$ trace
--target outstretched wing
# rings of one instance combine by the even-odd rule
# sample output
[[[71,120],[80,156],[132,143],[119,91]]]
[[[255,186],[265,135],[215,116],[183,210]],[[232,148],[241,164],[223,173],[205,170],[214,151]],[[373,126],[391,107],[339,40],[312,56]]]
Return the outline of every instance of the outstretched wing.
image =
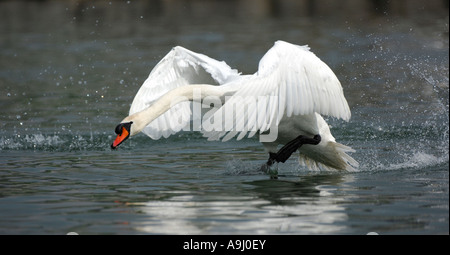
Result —
[[[238,72],[230,68],[225,62],[215,60],[205,55],[196,53],[179,46],[172,49],[154,68],[137,93],[130,108],[130,115],[145,109],[164,94],[175,88],[192,84],[210,84],[219,85],[227,82],[239,76]],[[182,129],[190,123],[191,109],[190,102],[181,102],[173,107],[146,126],[142,132],[154,139],[158,139],[162,136],[166,138]]]
[[[278,125],[283,116],[302,115],[316,113],[349,120],[351,114],[340,83],[333,71],[305,46],[299,46],[278,40],[273,47],[266,53],[260,61],[257,73],[244,79],[236,80],[233,85],[240,88],[211,118],[222,119],[224,123],[222,132],[209,132],[204,134],[213,140],[220,139],[226,141],[239,134],[237,140],[241,139],[250,132],[249,137],[253,136],[257,131],[262,132],[267,131],[273,125]]]

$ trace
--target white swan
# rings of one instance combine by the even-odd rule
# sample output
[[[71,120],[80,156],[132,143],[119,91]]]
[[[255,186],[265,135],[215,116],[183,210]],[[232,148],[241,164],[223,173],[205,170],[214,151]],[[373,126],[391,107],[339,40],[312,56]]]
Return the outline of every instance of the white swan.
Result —
[[[259,62],[258,71],[252,75],[242,75],[225,63],[210,58],[202,54],[195,53],[179,46],[172,49],[154,68],[134,98],[129,114],[116,128],[117,137],[111,146],[114,149],[130,136],[143,132],[153,139],[165,138],[182,130],[200,131],[210,140],[219,140],[226,141],[234,137],[239,140],[246,136],[251,137],[257,134],[269,154],[268,167],[277,162],[285,162],[294,151],[300,151],[300,163],[312,169],[324,169],[353,170],[359,164],[345,152],[354,152],[350,147],[337,143],[321,114],[349,120],[351,114],[340,83],[331,69],[310,51],[308,46],[299,46],[278,40]],[[280,150],[276,149],[280,144],[284,145]]]

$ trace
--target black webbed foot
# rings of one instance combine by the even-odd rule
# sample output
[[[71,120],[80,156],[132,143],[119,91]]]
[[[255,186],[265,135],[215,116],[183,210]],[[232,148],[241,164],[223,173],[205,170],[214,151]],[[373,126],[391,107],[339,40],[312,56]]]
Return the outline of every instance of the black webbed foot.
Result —
[[[275,163],[281,162],[283,163],[297,150],[303,145],[306,144],[316,145],[320,143],[321,141],[321,137],[320,135],[316,135],[312,138],[307,137],[302,135],[299,135],[299,136],[285,145],[276,153],[269,152],[269,158],[267,162],[266,163],[266,169],[270,169],[271,166]]]

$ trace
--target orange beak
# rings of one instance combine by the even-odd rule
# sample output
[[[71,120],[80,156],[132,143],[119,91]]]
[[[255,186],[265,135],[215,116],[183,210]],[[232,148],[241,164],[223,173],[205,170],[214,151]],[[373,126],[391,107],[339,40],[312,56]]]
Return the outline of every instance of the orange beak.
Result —
[[[112,149],[114,149],[118,146],[129,137],[129,133],[127,129],[124,127],[122,127],[122,132],[118,135],[111,146]]]

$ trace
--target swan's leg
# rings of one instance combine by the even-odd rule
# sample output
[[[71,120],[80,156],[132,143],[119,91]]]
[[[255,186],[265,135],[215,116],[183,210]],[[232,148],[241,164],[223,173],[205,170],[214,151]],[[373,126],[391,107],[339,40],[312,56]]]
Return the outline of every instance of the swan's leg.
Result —
[[[321,140],[321,135],[316,135],[312,138],[306,137],[301,135],[296,138],[285,145],[276,153],[269,152],[269,158],[265,165],[263,165],[261,169],[270,174],[272,179],[274,171],[271,169],[274,164],[280,162],[284,163],[290,156],[304,144],[308,144],[315,145],[319,144]],[[277,170],[274,174],[276,175]]]
[[[269,155],[269,159],[267,163],[271,162],[273,164],[274,160],[276,162],[280,162],[284,163],[290,156],[304,144],[307,144],[316,145],[320,143],[321,139],[320,135],[316,135],[312,138],[306,137],[302,135],[299,136],[285,145],[276,153],[270,153]]]

